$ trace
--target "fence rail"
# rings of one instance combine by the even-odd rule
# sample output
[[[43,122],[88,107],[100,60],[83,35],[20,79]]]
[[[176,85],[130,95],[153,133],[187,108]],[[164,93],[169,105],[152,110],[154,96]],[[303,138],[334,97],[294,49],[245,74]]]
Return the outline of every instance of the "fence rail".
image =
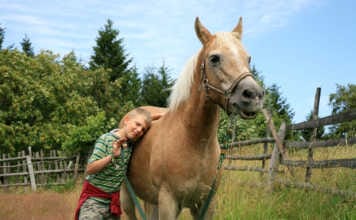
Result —
[[[356,158],[333,159],[317,161],[313,160],[313,149],[318,148],[341,146],[356,144],[356,137],[352,137],[345,139],[316,140],[317,127],[351,121],[356,119],[356,110],[329,116],[317,119],[318,113],[320,94],[320,88],[317,88],[314,105],[313,120],[307,121],[286,126],[282,123],[278,134],[274,127],[270,114],[265,109],[263,112],[265,116],[270,133],[272,133],[273,138],[268,137],[235,142],[229,144],[229,148],[238,147],[244,147],[257,144],[264,143],[264,153],[259,155],[226,155],[225,159],[234,160],[263,160],[262,167],[234,166],[231,165],[223,167],[227,170],[252,171],[263,173],[268,173],[268,185],[272,191],[276,183],[290,187],[302,188],[346,196],[356,198],[356,192],[335,189],[316,186],[310,183],[312,173],[312,169],[334,168],[338,167],[356,169]],[[281,165],[288,167],[289,172],[294,177],[294,172],[293,167],[301,167],[306,169],[305,178],[305,182],[286,182],[276,178],[276,173],[281,171],[277,168]],[[295,141],[285,140],[285,135],[287,130],[294,130],[309,129],[313,127],[313,132],[310,141]],[[307,149],[308,154],[306,160],[290,160],[286,149]],[[271,154],[267,153],[266,149],[269,143],[275,144]],[[268,168],[265,167],[265,160],[271,160]]]
[[[299,123],[290,125],[291,126],[287,129],[295,130],[298,130],[310,128],[316,128],[327,125],[335,124],[348,121],[355,120],[356,118],[356,111],[348,111],[350,112],[346,112],[335,115],[333,115],[317,119]]]
[[[353,138],[343,139],[334,139],[322,141],[306,142],[288,141],[285,142],[286,149],[287,148],[298,148],[302,149],[303,148],[307,148],[311,146],[313,148],[329,147],[344,146],[349,145],[356,144],[356,137],[351,137]]]
[[[232,155],[228,155],[227,154],[226,159],[235,160],[260,160],[269,159],[271,158],[271,154],[263,154],[259,155],[254,155],[246,156]]]
[[[289,149],[294,149],[292,148],[298,149],[309,148],[307,147],[312,146],[314,148],[331,147],[344,146],[349,145],[356,144],[356,137],[352,137],[350,138],[323,140],[319,140],[311,142],[307,141],[293,141],[285,140],[284,143],[285,147]],[[228,144],[229,147],[243,147],[261,143],[275,143],[275,139],[271,138],[258,138],[260,139],[255,139],[244,141],[239,141]]]
[[[354,158],[350,158],[352,159],[338,159],[330,160],[316,161],[310,162],[306,160],[297,160],[299,161],[285,160],[281,161],[282,166],[283,165],[295,167],[306,167],[310,166],[312,168],[334,168],[339,167],[352,168],[356,168],[356,159]]]

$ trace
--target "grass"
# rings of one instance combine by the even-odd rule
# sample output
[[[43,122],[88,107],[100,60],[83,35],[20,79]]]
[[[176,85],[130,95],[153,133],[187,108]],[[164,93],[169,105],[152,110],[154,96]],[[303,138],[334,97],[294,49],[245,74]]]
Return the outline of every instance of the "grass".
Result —
[[[216,213],[213,219],[222,220],[236,220],[240,219],[253,220],[259,219],[263,220],[290,219],[306,220],[313,219],[339,219],[341,220],[356,219],[356,202],[351,198],[347,198],[324,193],[284,187],[280,187],[271,193],[263,185],[266,181],[267,176],[257,173],[242,171],[224,171],[224,173],[220,187],[217,194],[217,202]],[[351,191],[356,192],[356,174],[355,170],[344,168],[331,168],[327,169],[313,169],[312,174],[311,183],[319,186]],[[343,158],[356,158],[356,145],[353,146],[315,149],[314,154],[314,160],[338,159]],[[295,177],[291,177],[286,169],[284,174],[279,174],[277,177],[292,181],[304,182],[305,168],[295,168]],[[246,155],[252,155],[257,153],[262,154],[262,146],[256,146],[247,148],[235,149],[233,154]],[[246,166],[254,166],[261,167],[261,161],[225,161],[225,165]],[[300,150],[293,152],[289,152],[290,159],[297,160],[306,160],[307,150]],[[186,209],[181,216],[179,220],[191,219],[189,213]]]
[[[277,220],[281,219],[314,220],[334,219],[339,220],[356,219],[356,201],[348,198],[323,193],[283,187],[279,188],[272,193],[262,186],[266,181],[266,177],[254,172],[236,171],[224,171],[216,199],[217,204],[214,219],[219,220],[237,220],[241,219],[248,220]],[[9,220],[16,219],[51,219],[55,220],[72,219],[78,200],[81,188],[81,180],[76,183],[70,183],[61,187],[53,187],[42,189],[34,193],[22,188],[8,192],[0,192],[0,213],[1,219]],[[331,169],[313,169],[311,180],[313,184],[356,192],[356,170],[345,168],[333,168]],[[356,145],[345,147],[337,147],[325,149],[316,149],[314,153],[314,160],[345,158],[356,158]],[[280,178],[302,182],[305,174],[305,169],[299,168],[295,170],[296,177],[292,177],[288,174],[279,174]],[[254,147],[237,149],[233,154],[248,155],[262,153],[260,145]],[[291,159],[300,160],[305,160],[307,154],[305,150],[289,152]],[[261,161],[233,161],[231,165],[246,166],[261,166]],[[185,209],[179,219],[184,220],[191,219],[189,211]],[[229,161],[225,161],[225,165],[229,165]]]

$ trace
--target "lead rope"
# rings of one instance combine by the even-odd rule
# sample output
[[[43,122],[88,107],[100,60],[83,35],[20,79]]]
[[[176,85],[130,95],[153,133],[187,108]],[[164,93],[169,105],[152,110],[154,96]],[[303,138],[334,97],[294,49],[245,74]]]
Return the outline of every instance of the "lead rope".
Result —
[[[198,217],[199,220],[203,220],[210,204],[212,199],[216,192],[217,177],[215,177],[208,194],[207,198],[204,203]],[[225,151],[226,149],[228,155],[232,154],[232,146],[229,142],[229,134],[227,134],[222,138],[224,139],[222,147],[223,150],[220,154],[219,160],[217,168],[218,174],[222,166],[223,162],[226,157],[224,150]],[[237,118],[235,116],[231,116],[229,119],[228,133],[230,133],[232,141],[231,141],[232,143],[235,139],[236,135],[235,131],[236,127],[235,119]]]
[[[132,186],[128,179],[126,174],[125,173],[124,179],[126,186],[129,192],[130,196],[139,212],[140,215],[143,220],[145,220],[147,219],[145,214],[139,202]],[[120,154],[123,161],[124,159],[124,151],[122,147]]]

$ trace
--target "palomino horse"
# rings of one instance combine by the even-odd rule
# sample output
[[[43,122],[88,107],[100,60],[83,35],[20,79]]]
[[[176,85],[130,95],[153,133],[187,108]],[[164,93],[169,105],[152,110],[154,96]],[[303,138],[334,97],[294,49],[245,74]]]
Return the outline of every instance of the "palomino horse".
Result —
[[[215,180],[220,176],[217,168],[219,161],[220,150],[217,138],[217,133],[219,118],[219,105],[229,114],[238,114],[244,119],[253,118],[261,107],[264,93],[262,89],[253,78],[249,66],[250,57],[241,44],[242,26],[242,18],[232,32],[217,33],[213,36],[200,22],[196,17],[195,26],[195,31],[203,47],[187,64],[173,88],[167,113],[161,119],[154,123],[147,133],[134,149],[128,173],[128,177],[133,186],[135,191],[140,198],[156,207],[156,211],[153,216],[162,220],[176,219],[184,206],[189,208],[194,219],[198,219],[199,213]],[[135,219],[133,204],[123,188],[122,199],[122,206],[131,219]],[[211,204],[204,219],[213,219],[213,204]]]

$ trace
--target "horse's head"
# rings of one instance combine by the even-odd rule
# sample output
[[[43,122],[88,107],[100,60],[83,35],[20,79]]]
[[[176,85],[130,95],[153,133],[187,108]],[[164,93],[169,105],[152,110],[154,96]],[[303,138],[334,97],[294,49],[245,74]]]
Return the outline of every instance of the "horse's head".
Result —
[[[243,118],[252,118],[256,116],[256,112],[261,108],[263,100],[264,92],[262,88],[258,85],[250,71],[250,57],[244,48],[241,42],[242,28],[242,19],[240,18],[238,25],[234,28],[232,32],[217,33],[213,36],[202,24],[196,17],[195,26],[196,33],[203,45],[199,60],[201,79],[202,86],[205,88],[206,95],[214,102],[223,107],[228,114],[239,114]]]

